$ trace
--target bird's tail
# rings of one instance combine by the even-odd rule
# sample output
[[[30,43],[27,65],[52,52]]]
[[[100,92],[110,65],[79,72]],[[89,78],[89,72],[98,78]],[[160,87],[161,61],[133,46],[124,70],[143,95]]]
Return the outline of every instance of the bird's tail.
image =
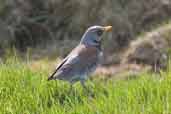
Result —
[[[55,72],[51,74],[48,78],[48,81],[55,79],[54,78],[55,73],[56,75],[56,70]]]
[[[53,76],[49,76],[51,77],[48,77],[47,81],[48,79],[48,81],[53,80]]]

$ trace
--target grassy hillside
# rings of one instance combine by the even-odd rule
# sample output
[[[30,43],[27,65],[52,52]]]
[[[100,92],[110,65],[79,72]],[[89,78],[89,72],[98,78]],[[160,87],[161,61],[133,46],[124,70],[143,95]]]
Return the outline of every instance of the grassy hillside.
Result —
[[[28,63],[17,62],[17,60],[13,59],[0,64],[0,113],[3,114],[169,114],[171,111],[171,71],[167,70],[161,73],[161,76],[155,75],[157,74],[147,73],[139,74],[136,79],[116,80],[111,79],[113,78],[105,79],[101,79],[100,76],[97,76],[87,82],[87,86],[89,87],[89,92],[85,90],[81,87],[79,83],[74,85],[74,90],[70,91],[69,88],[69,84],[62,81],[55,81],[47,82],[47,77],[49,72],[47,67],[45,71],[44,69],[34,70],[34,71],[30,69]]]

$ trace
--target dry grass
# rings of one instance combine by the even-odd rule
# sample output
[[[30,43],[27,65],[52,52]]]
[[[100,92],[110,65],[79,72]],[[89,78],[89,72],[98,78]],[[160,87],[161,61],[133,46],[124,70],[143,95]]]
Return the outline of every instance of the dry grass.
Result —
[[[136,40],[132,42],[131,43],[129,48],[126,52],[124,56],[123,63],[130,63],[145,64],[150,65],[154,68],[155,67],[157,67],[158,71],[161,68],[166,68],[166,64],[169,57],[168,56],[168,49],[171,48],[170,41],[171,25],[169,24],[165,24],[167,25],[162,26],[157,29],[154,30],[150,32],[145,33],[143,36],[141,36]]]

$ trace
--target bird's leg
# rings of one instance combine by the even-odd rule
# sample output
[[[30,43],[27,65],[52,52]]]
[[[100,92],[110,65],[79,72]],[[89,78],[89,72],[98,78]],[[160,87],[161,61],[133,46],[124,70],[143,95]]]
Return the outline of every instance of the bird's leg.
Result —
[[[89,93],[86,94],[89,94],[87,95],[91,97],[95,95],[94,94],[91,90],[92,89],[88,89],[88,88],[85,84],[85,80],[81,80],[80,82],[82,86],[85,90],[85,91]]]
[[[80,82],[83,88],[88,92],[89,92],[89,90],[85,83],[85,80],[81,80]]]
[[[74,82],[72,81],[70,84],[70,90],[69,88],[70,92],[69,90],[70,94],[72,92],[74,88],[73,87]]]
[[[81,80],[80,82],[82,86],[85,90],[88,90],[87,86],[85,84],[85,80]]]
[[[73,90],[73,84],[71,82],[70,86],[70,90]]]

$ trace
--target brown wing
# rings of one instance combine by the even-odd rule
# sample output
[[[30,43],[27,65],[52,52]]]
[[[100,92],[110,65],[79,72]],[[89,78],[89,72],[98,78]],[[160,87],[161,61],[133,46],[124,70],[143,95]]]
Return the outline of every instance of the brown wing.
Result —
[[[98,54],[99,50],[95,47],[87,47],[84,45],[80,45],[78,46],[68,55],[66,60],[59,65],[59,66],[53,74],[51,75],[50,79],[57,79],[55,78],[69,80],[74,77],[72,76],[79,75],[80,75],[85,72],[85,71],[87,67],[91,67],[95,64],[96,64],[98,56]]]

